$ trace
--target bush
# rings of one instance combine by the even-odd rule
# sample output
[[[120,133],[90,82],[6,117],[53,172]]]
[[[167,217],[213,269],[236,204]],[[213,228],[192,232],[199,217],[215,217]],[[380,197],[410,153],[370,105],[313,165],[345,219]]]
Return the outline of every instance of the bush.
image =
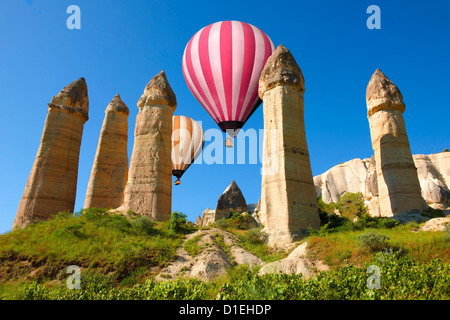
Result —
[[[241,239],[243,241],[252,244],[264,244],[267,242],[268,238],[268,234],[259,229],[251,229],[242,236]]]
[[[388,248],[389,247],[388,245],[389,237],[372,231],[368,232],[366,232],[358,237],[358,242],[360,247],[364,249],[368,249],[371,252],[377,252],[382,251]]]
[[[168,223],[168,228],[170,233],[173,234],[181,233],[184,234],[189,232],[192,228],[188,223],[187,218],[186,220],[187,215],[183,213],[176,211],[172,213],[171,218]]]
[[[250,229],[253,223],[253,219],[250,214],[243,214],[239,212],[236,212],[232,211],[229,218],[222,218],[218,220],[215,222],[215,226],[222,229],[229,229],[248,230]]]

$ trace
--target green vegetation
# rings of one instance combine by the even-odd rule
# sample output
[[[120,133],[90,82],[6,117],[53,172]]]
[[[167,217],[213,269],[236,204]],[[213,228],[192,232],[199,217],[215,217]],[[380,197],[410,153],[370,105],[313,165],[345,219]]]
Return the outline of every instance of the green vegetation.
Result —
[[[201,238],[200,236],[196,236],[191,239],[187,240],[184,245],[184,248],[189,255],[193,257],[194,257],[202,251],[203,247],[203,246],[200,245],[199,242]]]
[[[239,265],[229,270],[229,274],[209,283],[193,279],[156,282],[153,277],[165,266],[175,258],[177,248],[181,246],[187,234],[196,230],[183,213],[175,212],[166,223],[156,222],[130,211],[126,215],[106,213],[109,210],[92,208],[74,214],[60,213],[51,220],[31,225],[24,229],[0,235],[0,299],[218,299],[435,299],[450,300],[450,225],[442,232],[417,232],[419,223],[401,225],[393,219],[369,217],[360,194],[345,194],[337,204],[326,204],[319,198],[318,203],[322,225],[320,230],[312,230],[307,239],[310,259],[322,261],[330,267],[330,271],[320,273],[309,281],[298,275],[288,275],[278,274],[257,276],[258,270]],[[287,252],[275,250],[267,246],[267,234],[260,228],[254,228],[250,216],[233,213],[230,218],[217,221],[215,226],[230,231],[238,237],[240,246],[268,262],[286,258]],[[81,289],[68,289],[66,285],[67,276],[66,270],[69,265],[81,266],[82,272]],[[374,264],[380,268],[381,289],[369,289],[367,285],[368,278],[367,267]],[[184,243],[184,249],[192,256],[198,255],[207,244],[202,244],[198,235]],[[214,242],[225,250],[229,249],[225,244],[221,233],[213,233]],[[436,216],[440,213],[430,210],[424,213]]]
[[[368,279],[367,269],[370,264],[365,264],[363,268],[347,265],[336,271],[321,272],[318,276],[309,280],[304,280],[301,276],[278,274],[259,276],[253,271],[241,266],[230,272],[227,281],[218,286],[214,283],[205,283],[198,280],[179,280],[156,283],[152,278],[128,288],[115,288],[113,282],[106,276],[99,277],[91,276],[80,290],[70,290],[62,287],[51,289],[41,284],[32,282],[22,286],[15,294],[15,299],[95,299],[108,300],[173,299],[183,299],[190,300],[194,299],[245,300],[263,299],[298,300],[302,299],[313,300],[346,299],[352,300],[395,299],[433,299],[448,300],[450,297],[449,280],[450,265],[442,263],[438,260],[433,260],[426,264],[417,263],[405,257],[400,257],[396,254],[389,254],[379,253],[371,263],[380,267],[380,289],[369,289],[367,285]]]

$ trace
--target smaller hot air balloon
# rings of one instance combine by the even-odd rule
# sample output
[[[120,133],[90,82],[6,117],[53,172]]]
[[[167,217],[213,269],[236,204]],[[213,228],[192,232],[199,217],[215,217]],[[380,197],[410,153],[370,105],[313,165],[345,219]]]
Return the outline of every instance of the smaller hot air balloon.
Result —
[[[180,178],[184,173],[200,154],[204,145],[204,133],[201,127],[197,122],[190,118],[185,116],[173,116],[172,147],[172,175],[176,177],[177,179],[174,184],[178,185],[181,183]]]

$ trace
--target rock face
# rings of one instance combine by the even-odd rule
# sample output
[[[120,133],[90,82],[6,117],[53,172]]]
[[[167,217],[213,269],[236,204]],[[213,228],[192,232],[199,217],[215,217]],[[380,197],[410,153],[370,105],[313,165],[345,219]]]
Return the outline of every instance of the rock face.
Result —
[[[160,281],[181,278],[196,278],[205,281],[211,281],[222,275],[226,274],[228,269],[232,267],[234,262],[239,265],[246,264],[252,267],[263,264],[263,261],[254,255],[237,245],[238,241],[237,237],[230,233],[221,229],[213,228],[208,230],[200,230],[192,234],[188,235],[183,245],[177,249],[177,259],[172,263],[161,271],[155,280]],[[198,253],[190,255],[185,248],[186,241],[198,239],[196,244],[200,249]]]
[[[230,217],[231,212],[235,211],[236,212],[247,212],[247,206],[246,201],[240,189],[236,183],[234,179],[224,192],[219,197],[215,211],[215,219],[226,218]]]
[[[355,193],[360,192],[364,194],[369,213],[373,216],[379,216],[377,174],[375,160],[374,156],[370,159],[354,159],[334,167],[322,174],[314,177],[316,189],[316,196],[321,197],[327,203],[334,202],[336,203],[345,192],[351,192]],[[421,187],[422,198],[427,205],[435,209],[440,209],[444,210],[450,208],[450,187],[449,183],[450,179],[449,175],[450,169],[450,152],[443,152],[439,153],[426,155],[419,154],[413,156],[414,163],[417,168],[419,182]],[[362,183],[355,183],[355,181],[362,181]],[[362,165],[366,166],[365,170]]]
[[[136,119],[134,143],[127,183],[124,194],[124,203],[117,211],[126,212],[131,209],[140,214],[158,221],[165,221],[170,219],[171,212],[172,180],[171,142],[172,128],[172,116],[177,104],[175,96],[167,80],[165,73],[161,70],[147,85],[138,103],[139,112]]]
[[[436,209],[446,209],[446,207],[450,207],[450,152],[442,152],[442,153],[427,155],[414,155],[414,161],[417,168],[423,198],[428,205]]]
[[[292,55],[284,46],[280,45],[267,61],[259,81],[259,95],[263,101],[264,111],[264,135],[260,215],[265,215],[266,225],[266,231],[269,235],[269,244],[286,243],[291,242],[310,228],[318,228],[320,224],[313,180],[305,132],[303,95],[305,90],[302,72]]]
[[[324,202],[328,203],[332,202],[337,203],[340,197],[346,192],[358,193],[365,189],[366,182],[367,170],[369,159],[354,159],[347,162],[339,164],[322,174],[314,177],[314,183],[316,190],[316,195],[321,196]]]
[[[97,150],[88,185],[84,207],[113,208],[119,207],[123,203],[124,191],[126,185],[128,172],[128,157],[127,150],[128,128],[128,118],[129,112],[128,108],[121,99],[118,93],[106,108],[105,115],[99,139]]]
[[[67,86],[56,96],[52,98],[49,104],[48,112],[44,127],[40,145],[13,224],[13,229],[22,228],[33,222],[47,219],[61,211],[73,211],[75,202],[78,172],[79,154],[84,124],[88,119],[89,103],[87,86],[84,78],[80,78]]]
[[[304,242],[292,251],[286,258],[266,264],[260,269],[258,273],[259,275],[270,274],[276,274],[280,273],[287,274],[302,274],[302,279],[308,279],[314,276],[317,271],[328,271],[330,268],[321,261],[311,261],[308,257],[307,253],[307,249],[308,243]]]
[[[372,145],[374,151],[377,175],[379,211],[380,216],[389,217],[408,212],[420,211],[422,207],[421,191],[416,169],[412,156],[406,131],[403,115],[405,108],[400,90],[377,68],[367,87],[366,98]]]

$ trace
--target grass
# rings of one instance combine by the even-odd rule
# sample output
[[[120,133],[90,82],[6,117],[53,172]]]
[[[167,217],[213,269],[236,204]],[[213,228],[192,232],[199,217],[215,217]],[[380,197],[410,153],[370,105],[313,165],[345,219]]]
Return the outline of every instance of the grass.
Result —
[[[311,236],[308,240],[310,252],[312,253],[312,258],[322,260],[333,269],[336,270],[348,264],[361,267],[366,262],[371,261],[376,253],[360,247],[358,238],[368,232],[374,232],[388,237],[388,251],[400,251],[402,255],[421,263],[426,263],[431,260],[439,258],[445,263],[450,263],[450,248],[449,243],[444,233],[440,232],[413,232],[407,227],[401,227],[390,229],[369,229],[354,231],[348,231],[332,233],[322,236]]]
[[[175,257],[177,248],[182,244],[185,234],[193,231],[181,213],[173,213],[171,222],[157,223],[130,212],[128,216],[109,214],[103,209],[87,209],[76,214],[62,213],[48,221],[31,225],[24,229],[0,235],[0,299],[227,299],[444,299],[449,299],[450,237],[450,226],[443,232],[417,232],[419,224],[400,225],[391,219],[378,219],[367,217],[360,204],[353,206],[349,195],[339,208],[343,216],[339,217],[323,210],[321,216],[323,228],[307,237],[310,258],[323,260],[332,269],[307,282],[295,275],[275,275],[257,276],[257,269],[250,270],[245,266],[234,266],[227,275],[207,284],[197,280],[179,280],[155,283],[154,276]],[[220,221],[221,226],[239,237],[239,245],[267,262],[275,261],[286,257],[287,252],[275,250],[266,245],[267,235],[259,228],[249,229],[248,217],[233,216],[230,221]],[[371,262],[381,266],[383,287],[380,291],[371,291],[366,288],[367,273],[366,268]],[[67,276],[65,272],[69,265],[79,265],[82,269],[83,278],[81,290],[67,290],[65,283]],[[185,242],[184,247],[191,256],[196,256],[203,248],[199,235]],[[362,239],[384,239],[382,245],[369,250]],[[213,241],[227,250],[221,235],[216,233]],[[357,223],[346,218],[354,215],[360,217]],[[346,209],[354,213],[348,215]]]
[[[147,219],[138,217],[129,218],[118,214],[108,214],[102,209],[89,209],[74,215],[66,213],[61,213],[45,223],[36,223],[25,228],[0,236],[0,260],[1,266],[0,281],[20,279],[26,275],[37,280],[65,276],[64,269],[69,265],[77,265],[83,268],[93,269],[105,274],[111,273],[119,281],[135,273],[141,276],[145,273],[140,268],[145,266],[148,271],[162,266],[175,257],[176,247],[180,245],[183,235],[170,234],[167,223],[156,224]],[[152,272],[147,271],[147,276]]]

